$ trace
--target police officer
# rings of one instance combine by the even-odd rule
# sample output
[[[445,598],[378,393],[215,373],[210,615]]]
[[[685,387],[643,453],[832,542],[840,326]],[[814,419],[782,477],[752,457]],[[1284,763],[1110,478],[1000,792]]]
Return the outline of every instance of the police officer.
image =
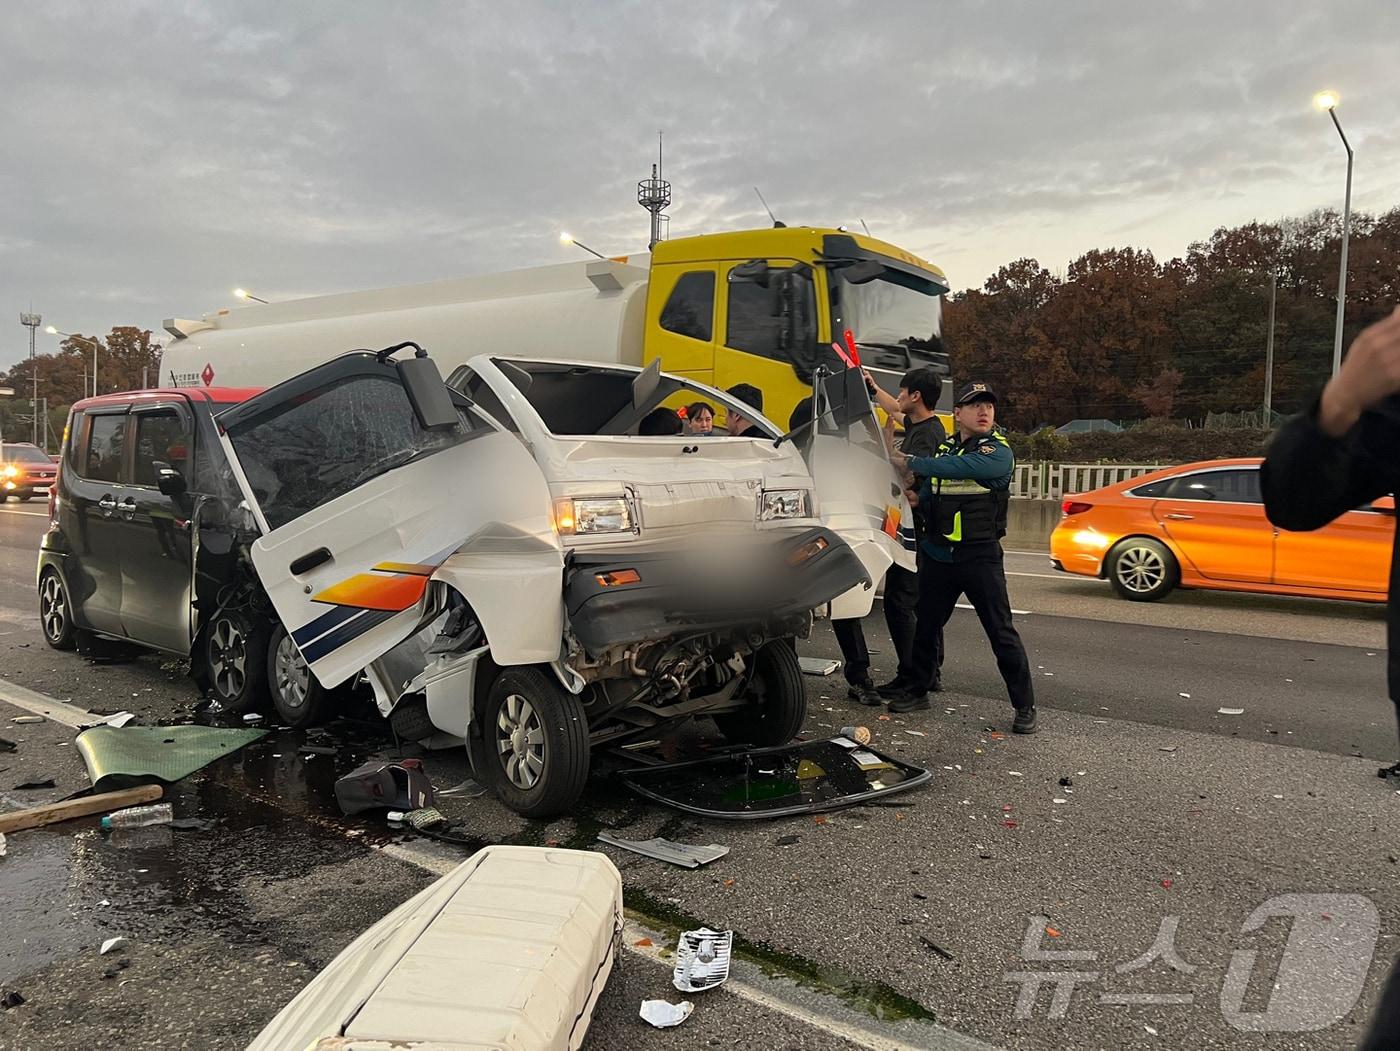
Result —
[[[906,690],[888,701],[891,712],[905,712],[930,708],[927,693],[937,673],[937,637],[962,595],[967,595],[991,644],[1016,713],[1012,730],[1023,735],[1037,732],[1037,717],[1028,660],[1022,642],[1013,625],[999,539],[1005,535],[1014,456],[1004,437],[995,428],[996,395],[988,383],[964,384],[954,403],[955,434],[943,442],[934,457],[895,457],[896,466],[907,466],[923,482],[916,496],[924,516],[925,529],[920,538],[918,578],[919,594],[912,683]]]

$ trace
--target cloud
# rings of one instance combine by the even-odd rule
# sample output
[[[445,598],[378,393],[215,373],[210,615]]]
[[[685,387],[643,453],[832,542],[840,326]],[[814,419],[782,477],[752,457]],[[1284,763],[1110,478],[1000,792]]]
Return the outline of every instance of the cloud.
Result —
[[[1058,270],[1077,252],[1130,239],[1166,258],[1220,226],[1338,203],[1344,159],[1331,124],[1307,107],[1316,87],[1336,87],[1357,152],[1356,207],[1382,209],[1400,202],[1400,136],[1387,124],[1400,83],[1391,53],[1400,8],[1353,1],[1296,11],[1264,3],[1154,5],[810,2],[717,5],[601,0],[587,5],[430,2],[151,3],[26,5],[10,13],[0,52],[8,86],[0,101],[8,148],[0,169],[0,289],[11,316],[29,302],[62,329],[92,332],[227,306],[234,284],[273,298],[438,278],[571,259],[555,235],[564,226],[602,251],[642,248],[647,218],[635,202],[636,181],[649,173],[659,128],[666,130],[666,176],[674,182],[672,236],[767,224],[754,184],[788,223],[856,224],[943,264],[958,288],[979,284],[998,264],[1029,254]],[[0,366],[23,354],[23,329],[0,324]]]

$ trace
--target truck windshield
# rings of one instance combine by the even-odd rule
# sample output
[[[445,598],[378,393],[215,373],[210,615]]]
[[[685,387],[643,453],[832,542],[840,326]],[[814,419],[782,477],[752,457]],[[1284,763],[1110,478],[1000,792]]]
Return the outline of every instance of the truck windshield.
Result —
[[[941,297],[911,286],[914,282],[893,271],[865,283],[854,284],[846,280],[838,269],[833,272],[832,288],[833,338],[850,329],[862,350],[862,359],[868,366],[901,371],[921,365],[945,364],[941,341]]]

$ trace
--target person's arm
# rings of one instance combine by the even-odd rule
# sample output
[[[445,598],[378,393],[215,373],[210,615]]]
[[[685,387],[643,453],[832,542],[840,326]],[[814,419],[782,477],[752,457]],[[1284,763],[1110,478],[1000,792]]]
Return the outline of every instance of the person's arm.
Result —
[[[1014,456],[1008,445],[991,438],[981,442],[973,449],[960,455],[952,454],[930,457],[908,457],[907,467],[918,476],[939,478],[951,480],[968,479],[987,482],[1004,478],[1012,472],[1014,465]]]
[[[899,424],[904,424],[904,414],[899,410],[897,400],[877,384],[866,369],[861,368],[862,374],[868,389],[877,405]]]
[[[1319,419],[1319,405],[1285,423],[1271,442],[1260,475],[1267,517],[1275,526],[1292,531],[1308,531],[1322,527],[1344,513],[1364,504],[1389,491],[1380,462],[1361,449],[1354,433],[1338,439],[1327,433]]]
[[[1352,343],[1341,371],[1330,380],[1313,409],[1285,424],[1271,443],[1260,475],[1267,515],[1274,524],[1289,530],[1316,530],[1338,516],[1387,492],[1394,483],[1394,464],[1400,449],[1375,447],[1371,444],[1394,444],[1370,438],[1377,428],[1366,428],[1363,415],[1400,391],[1400,307],[1388,317],[1366,328]]]

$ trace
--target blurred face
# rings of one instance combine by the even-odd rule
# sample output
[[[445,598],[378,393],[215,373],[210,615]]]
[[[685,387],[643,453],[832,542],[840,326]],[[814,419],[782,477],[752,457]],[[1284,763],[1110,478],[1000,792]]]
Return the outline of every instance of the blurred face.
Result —
[[[707,410],[701,410],[689,419],[688,423],[690,433],[708,435],[713,432],[713,415]]]
[[[896,397],[896,401],[900,412],[906,414],[912,412],[918,406],[922,404],[922,397],[917,393],[912,393],[906,388],[900,387]]]
[[[968,436],[985,436],[993,430],[995,419],[995,403],[988,399],[979,399],[954,408],[954,420],[961,433]]]

